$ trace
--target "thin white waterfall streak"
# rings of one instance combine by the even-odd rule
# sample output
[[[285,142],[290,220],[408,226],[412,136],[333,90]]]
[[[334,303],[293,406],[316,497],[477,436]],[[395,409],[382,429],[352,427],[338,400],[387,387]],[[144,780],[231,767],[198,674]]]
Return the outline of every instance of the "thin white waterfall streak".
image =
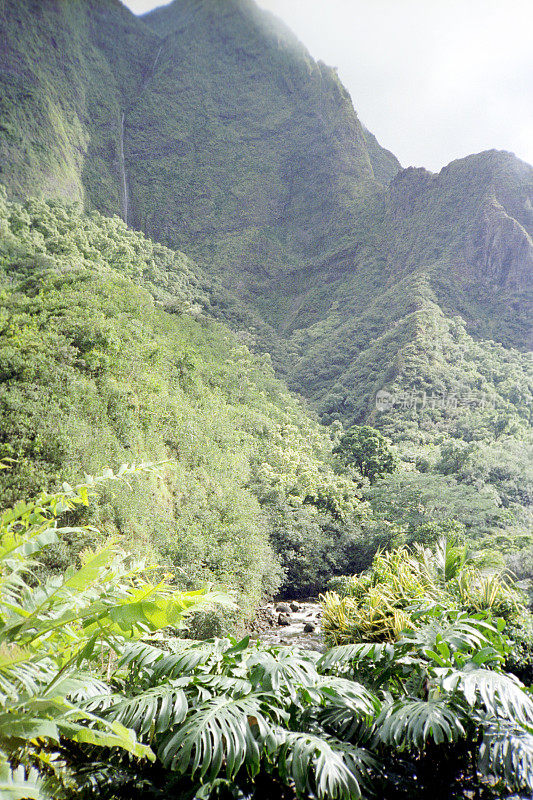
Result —
[[[151,75],[153,76],[154,73],[159,59],[163,48],[162,44],[159,48],[152,67]]]
[[[119,160],[122,182],[122,208],[124,221],[128,224],[128,191],[127,178],[125,166],[124,147],[124,130],[125,114],[123,111],[121,115],[120,126]]]

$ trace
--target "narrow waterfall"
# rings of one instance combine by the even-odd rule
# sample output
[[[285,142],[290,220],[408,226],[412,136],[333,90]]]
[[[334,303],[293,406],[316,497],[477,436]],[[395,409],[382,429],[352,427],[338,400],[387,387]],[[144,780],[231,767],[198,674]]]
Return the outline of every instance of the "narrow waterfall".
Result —
[[[129,204],[127,177],[125,168],[124,145],[124,132],[125,112],[122,112],[120,120],[119,160],[119,163],[121,175],[121,190],[122,214],[125,222],[128,223],[128,202]]]

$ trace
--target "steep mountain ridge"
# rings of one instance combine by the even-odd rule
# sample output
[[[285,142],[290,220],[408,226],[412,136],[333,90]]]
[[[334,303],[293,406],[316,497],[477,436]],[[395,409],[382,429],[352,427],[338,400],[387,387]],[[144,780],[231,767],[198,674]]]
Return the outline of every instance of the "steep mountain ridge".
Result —
[[[144,18],[147,24],[168,32],[158,70],[148,90],[130,116],[133,155],[131,170],[134,193],[140,200],[136,220],[148,233],[189,251],[241,291],[254,290],[257,278],[277,278],[319,256],[331,237],[351,232],[354,203],[377,190],[364,134],[347,94],[333,70],[316,62],[284,27],[250,3],[199,3],[178,1]],[[154,184],[167,182],[171,174],[177,177],[176,190],[163,206],[151,194]],[[148,148],[143,145],[147,123],[153,133]],[[165,124],[161,124],[161,109],[165,111]]]
[[[122,112],[141,83],[156,37],[117,0],[71,0],[24,0],[6,0],[0,20],[1,99],[0,104],[1,133],[0,140],[1,178],[14,197],[23,198],[28,194],[82,201],[90,208],[101,208],[108,213],[120,213],[122,207],[119,162],[121,122]]]
[[[248,0],[179,0],[137,19],[115,0],[57,0],[9,2],[4,23],[6,82],[17,102],[5,102],[0,117],[0,152],[6,156],[3,177],[10,194],[75,197],[107,214],[121,213],[132,226],[192,256],[230,292],[220,304],[221,317],[246,333],[259,349],[272,352],[276,366],[292,387],[310,397],[325,418],[363,419],[372,412],[372,395],[400,373],[393,367],[417,332],[417,313],[442,314],[450,323],[460,315],[468,335],[479,341],[494,340],[519,350],[526,348],[531,332],[528,288],[533,264],[533,169],[508,153],[489,151],[453,162],[436,175],[422,169],[402,168],[359,122],[350,98],[333,69],[314,60],[284,24]],[[39,111],[41,99],[8,83],[18,63],[24,65],[25,84],[39,86],[39,97],[58,97],[54,113]],[[39,154],[57,131],[57,146],[40,163]],[[18,37],[25,24],[32,43],[27,55]]]

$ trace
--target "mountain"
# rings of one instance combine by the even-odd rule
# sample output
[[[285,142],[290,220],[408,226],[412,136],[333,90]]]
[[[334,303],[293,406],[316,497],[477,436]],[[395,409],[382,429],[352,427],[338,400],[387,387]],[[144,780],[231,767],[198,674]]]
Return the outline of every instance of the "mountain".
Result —
[[[14,197],[23,198],[28,194],[77,200],[110,213],[119,213],[121,209],[120,152],[121,113],[141,81],[155,38],[116,0],[89,2],[82,0],[23,0],[6,0],[0,22],[1,95],[0,106],[1,131],[0,142],[1,179],[9,188]]]
[[[335,468],[333,453],[335,431],[322,428],[275,377],[268,356],[252,355],[240,337],[214,318],[208,292],[191,260],[131,230],[118,217],[112,219],[55,201],[29,200],[22,204],[8,202],[0,190],[0,465],[0,511],[22,497],[53,489],[64,480],[76,483],[85,473],[100,474],[111,464],[156,462],[154,468],[142,471],[134,486],[110,483],[102,492],[93,517],[75,520],[96,525],[108,536],[123,537],[132,551],[172,570],[177,586],[196,587],[207,581],[236,591],[243,616],[250,613],[263,596],[283,584],[293,592],[318,592],[333,573],[354,569],[359,559],[378,545],[362,536],[371,516],[353,481]],[[67,539],[53,552],[46,565],[55,572],[64,570],[84,548],[102,544],[93,529]]]
[[[471,334],[521,348],[528,342],[527,289],[532,263],[533,169],[509,154],[490,151],[452,163],[437,176],[420,169],[401,170],[398,161],[360,124],[349,96],[332,68],[316,62],[282,23],[247,0],[178,0],[137,20],[116,0],[47,0],[40,2],[8,0],[3,26],[1,137],[3,180],[14,199],[29,194],[81,200],[105,214],[121,213],[128,223],[168,245],[186,251],[258,313],[295,354],[289,364],[283,347],[283,371],[301,387],[301,332],[319,323],[335,327],[338,316],[355,319],[379,294],[422,269],[429,273],[432,288],[447,315],[461,314]]]
[[[453,326],[459,317],[468,335],[480,345],[488,341],[499,341],[512,352],[526,349],[531,340],[531,274],[533,265],[532,226],[533,168],[508,153],[491,151],[453,162],[436,176],[423,169],[410,168],[399,172],[368,218],[368,229],[374,237],[373,249],[353,254],[353,270],[347,276],[330,275],[327,280],[329,309],[322,305],[322,321],[312,319],[306,307],[316,308],[323,294],[313,287],[307,294],[306,303],[292,323],[302,353],[291,377],[294,386],[313,398],[328,415],[362,418],[367,414],[377,390],[398,375],[401,349],[419,343],[420,333],[415,333],[417,315],[433,317],[436,327],[440,317]],[[357,396],[355,406],[346,396]],[[423,341],[421,349],[433,346]]]
[[[454,161],[438,173],[402,166],[359,121],[350,97],[333,69],[315,60],[282,23],[249,0],[177,0],[138,19],[115,0],[6,0],[1,30],[0,176],[11,200],[26,202],[27,196],[81,202],[86,211],[121,216],[129,226],[192,259],[190,269],[202,291],[197,302],[208,317],[228,324],[256,353],[270,353],[279,378],[308,401],[323,422],[370,423],[387,432],[410,469],[448,475],[451,448],[462,450],[451,473],[465,486],[488,485],[499,508],[527,507],[531,499],[517,489],[522,462],[517,454],[531,429],[531,275],[533,264],[533,168],[507,152],[489,151]],[[156,284],[145,285],[149,265],[134,280],[171,311],[173,284],[161,266]],[[481,470],[482,450],[491,469]]]

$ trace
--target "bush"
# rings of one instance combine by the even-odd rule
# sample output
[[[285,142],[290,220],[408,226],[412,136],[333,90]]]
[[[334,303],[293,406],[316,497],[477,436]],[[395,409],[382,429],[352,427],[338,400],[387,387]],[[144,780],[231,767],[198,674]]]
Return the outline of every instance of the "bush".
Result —
[[[179,593],[165,579],[151,584],[143,564],[133,564],[131,557],[111,541],[96,550],[87,550],[62,575],[47,578],[41,583],[35,577],[36,560],[49,547],[57,546],[63,535],[82,534],[83,530],[56,527],[57,517],[88,505],[89,492],[102,481],[97,478],[75,488],[65,485],[62,493],[40,495],[35,501],[21,502],[1,515],[0,519],[0,795],[11,800],[64,796],[65,787],[71,785],[74,754],[81,743],[91,746],[92,753],[125,751],[134,758],[155,760],[149,742],[142,744],[134,731],[95,709],[94,697],[111,698],[111,689],[106,680],[125,645],[168,626],[180,627],[183,617],[195,609],[225,598],[202,592]],[[132,476],[139,468],[123,467],[119,477]],[[118,477],[108,472],[106,481]]]
[[[465,547],[458,547],[442,539],[434,551],[416,546],[412,551],[405,548],[377,554],[370,570],[359,576],[345,577],[337,584],[336,590],[329,591],[322,597],[324,633],[329,644],[337,644],[364,641],[393,642],[406,629],[413,629],[420,614],[433,605],[451,610],[461,609],[472,614],[486,611],[509,620],[514,619],[524,610],[523,596],[508,580],[503,573],[493,572],[486,573],[477,567]]]

